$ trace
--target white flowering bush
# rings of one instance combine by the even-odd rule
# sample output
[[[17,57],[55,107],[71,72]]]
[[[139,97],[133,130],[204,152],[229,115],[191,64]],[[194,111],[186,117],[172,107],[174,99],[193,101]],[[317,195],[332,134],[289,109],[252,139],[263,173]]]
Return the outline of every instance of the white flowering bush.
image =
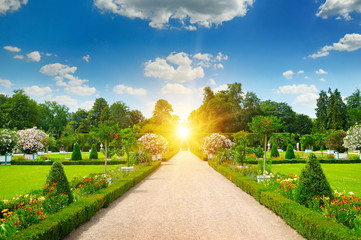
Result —
[[[166,139],[163,136],[152,133],[148,133],[144,135],[138,140],[143,144],[143,145],[145,149],[147,149],[150,153],[154,155],[163,153],[167,149],[168,143]]]
[[[230,149],[232,145],[232,141],[223,135],[216,133],[214,133],[209,136],[204,138],[203,143],[201,147],[202,151],[206,154],[215,154],[218,148],[219,149]]]
[[[349,149],[354,150],[360,150],[361,146],[361,126],[357,124],[356,125],[350,128],[347,132],[346,136],[343,140],[343,146]]]
[[[19,130],[18,133],[20,138],[18,142],[18,148],[24,152],[28,154],[30,153],[34,153],[38,151],[43,149],[44,147],[42,140],[49,137],[46,133],[40,130],[39,130],[35,127],[32,128],[24,130]]]
[[[8,153],[12,153],[13,149],[16,147],[19,136],[18,135],[15,131],[13,131],[6,129],[0,129],[0,155],[4,155]]]

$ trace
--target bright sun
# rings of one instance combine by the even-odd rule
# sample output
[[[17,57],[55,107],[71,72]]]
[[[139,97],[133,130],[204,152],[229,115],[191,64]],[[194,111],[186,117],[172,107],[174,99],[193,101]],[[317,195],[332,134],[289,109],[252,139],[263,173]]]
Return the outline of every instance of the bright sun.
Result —
[[[178,127],[178,132],[179,136],[183,139],[186,139],[188,135],[189,131],[186,127],[180,127],[179,129]]]

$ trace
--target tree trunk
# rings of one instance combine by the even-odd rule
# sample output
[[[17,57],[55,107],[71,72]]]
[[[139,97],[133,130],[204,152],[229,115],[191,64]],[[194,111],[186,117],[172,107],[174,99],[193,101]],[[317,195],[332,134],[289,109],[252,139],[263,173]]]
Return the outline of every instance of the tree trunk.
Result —
[[[129,152],[127,150],[127,165],[129,168]]]
[[[266,167],[266,156],[267,150],[266,152],[267,142],[267,135],[265,135],[264,151],[264,158],[263,171],[263,175],[265,175]]]
[[[107,174],[107,140],[105,140],[105,174]]]

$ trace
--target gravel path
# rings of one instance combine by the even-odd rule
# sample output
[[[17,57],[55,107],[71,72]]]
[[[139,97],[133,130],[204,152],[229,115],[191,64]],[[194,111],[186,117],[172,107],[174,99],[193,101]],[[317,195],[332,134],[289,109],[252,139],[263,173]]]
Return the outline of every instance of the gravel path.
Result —
[[[303,239],[300,235],[280,218],[237,187],[231,182],[218,173],[190,152],[182,151],[169,161],[162,164],[161,168],[155,172],[114,202],[108,208],[100,210],[91,220],[74,230],[66,239],[165,239],[281,239]]]

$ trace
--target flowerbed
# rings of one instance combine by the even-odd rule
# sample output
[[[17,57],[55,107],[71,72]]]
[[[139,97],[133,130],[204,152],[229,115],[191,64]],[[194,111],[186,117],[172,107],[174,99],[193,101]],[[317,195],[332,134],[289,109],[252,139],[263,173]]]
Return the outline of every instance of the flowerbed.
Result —
[[[111,202],[138,182],[159,166],[161,162],[156,162],[149,166],[138,165],[134,171],[129,172],[118,169],[109,171],[107,175],[99,174],[91,174],[82,178],[74,178],[71,184],[74,197],[75,203],[68,205],[68,196],[64,194],[58,194],[55,187],[57,183],[46,184],[43,189],[33,193],[7,200],[0,201],[0,240],[9,238],[18,239],[58,239],[67,234],[74,228],[91,217],[99,208],[108,206]],[[64,216],[68,216],[72,214],[73,221],[68,222],[64,222]],[[60,231],[61,233],[54,233],[55,229],[49,225],[55,225],[59,227],[56,231]],[[111,177],[114,184],[109,185],[106,178]],[[78,215],[79,211],[83,213],[83,217]],[[62,229],[62,226],[69,225],[66,229]],[[45,231],[49,235],[43,235]]]
[[[209,165],[211,166],[246,192],[252,195],[257,201],[266,206],[279,215],[289,224],[305,237],[309,239],[361,239],[360,227],[353,227],[351,230],[349,225],[340,224],[343,220],[336,220],[336,212],[333,216],[332,213],[339,210],[340,208],[345,209],[345,205],[349,205],[346,209],[351,208],[349,196],[343,195],[338,199],[338,203],[343,205],[330,204],[333,201],[319,204],[318,210],[313,210],[317,204],[316,199],[310,209],[288,198],[294,195],[294,190],[297,179],[294,175],[285,176],[276,178],[276,181],[266,182],[262,184],[257,183],[245,175],[254,176],[254,169],[249,171],[246,169],[238,170],[240,169],[226,165],[220,165],[210,160]],[[358,199],[351,197],[354,203],[352,211],[359,211]],[[360,215],[354,215],[355,219],[352,226],[359,224]],[[341,200],[348,199],[347,204]],[[325,215],[324,211],[331,214]],[[337,203],[337,199],[332,203]],[[349,214],[344,215],[349,216]]]

